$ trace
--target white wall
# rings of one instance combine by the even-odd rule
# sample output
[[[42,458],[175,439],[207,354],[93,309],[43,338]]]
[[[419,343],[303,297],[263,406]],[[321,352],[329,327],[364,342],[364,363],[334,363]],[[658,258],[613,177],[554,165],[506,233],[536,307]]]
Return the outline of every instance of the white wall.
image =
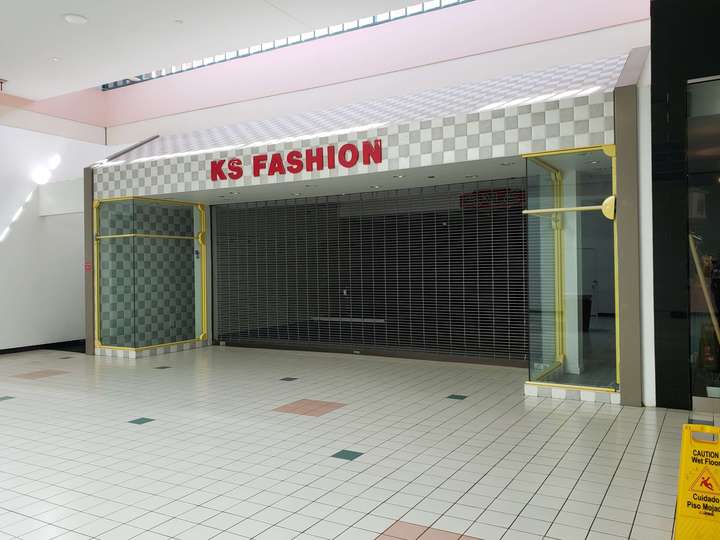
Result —
[[[98,144],[105,144],[105,128],[65,119],[16,108],[0,104],[0,125],[34,131],[40,133],[50,134]]]
[[[11,232],[0,246],[0,349],[80,339],[84,338],[83,269],[83,214],[76,213],[43,217],[38,215],[39,199],[36,192],[19,218],[13,225]]]
[[[112,148],[0,125],[0,235],[9,224],[10,229],[0,246],[0,350],[84,338],[83,267],[83,216],[78,198],[81,194],[81,184],[77,179],[82,176],[84,167],[112,153]],[[34,167],[46,164],[53,154],[60,154],[62,161],[41,195],[30,175]],[[61,186],[53,183],[74,177],[74,182]],[[20,206],[23,211],[15,222],[10,222]],[[44,211],[48,216],[40,216],[41,198]],[[24,202],[31,192],[30,202]]]
[[[653,276],[653,225],[652,200],[651,98],[650,77],[651,60],[649,55],[638,85],[638,138],[639,160],[639,207],[640,231],[641,297],[642,358],[643,378],[643,403],[647,406],[656,406],[655,367],[654,307]]]
[[[39,216],[49,216],[73,213],[82,213],[84,210],[84,182],[82,177],[74,179],[57,182],[53,182],[42,186],[38,189],[39,209]]]

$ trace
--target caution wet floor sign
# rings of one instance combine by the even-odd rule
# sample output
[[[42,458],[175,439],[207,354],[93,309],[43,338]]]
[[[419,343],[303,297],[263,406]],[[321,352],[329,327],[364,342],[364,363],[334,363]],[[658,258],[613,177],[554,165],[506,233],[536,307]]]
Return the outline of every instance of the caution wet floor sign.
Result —
[[[713,540],[720,539],[720,428],[708,426],[686,424],[683,428],[676,512],[675,540]]]

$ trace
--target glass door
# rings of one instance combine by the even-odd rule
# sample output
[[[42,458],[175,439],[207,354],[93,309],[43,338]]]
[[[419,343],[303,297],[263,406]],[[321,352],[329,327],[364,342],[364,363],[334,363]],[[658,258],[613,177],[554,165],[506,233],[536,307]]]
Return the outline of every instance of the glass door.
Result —
[[[528,267],[529,359],[530,381],[587,387],[618,389],[615,240],[615,217],[614,146],[526,156],[527,197]]]

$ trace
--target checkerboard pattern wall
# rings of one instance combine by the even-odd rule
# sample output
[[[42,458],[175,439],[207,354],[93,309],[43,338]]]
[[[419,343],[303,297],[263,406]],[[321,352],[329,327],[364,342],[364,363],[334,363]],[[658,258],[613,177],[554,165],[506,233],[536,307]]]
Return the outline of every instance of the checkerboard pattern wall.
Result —
[[[613,93],[607,92],[570,99],[395,124],[391,126],[338,135],[210,153],[187,155],[100,167],[95,170],[95,198],[126,196],[147,196],[189,192],[234,186],[245,186],[321,179],[382,171],[401,171],[410,168],[520,155],[526,153],[614,143],[614,122]],[[212,182],[209,177],[210,161],[218,159],[240,157],[246,165],[254,154],[280,152],[284,154],[293,149],[301,150],[331,144],[340,145],[345,142],[357,142],[376,138],[383,140],[383,160],[380,164],[358,165],[349,169],[342,168],[293,174],[252,177],[247,175],[235,182]]]
[[[98,235],[103,236],[129,234],[134,233],[134,215],[133,210],[134,206],[132,200],[126,200],[124,201],[117,201],[112,204],[101,204],[98,210]]]
[[[104,202],[100,207],[99,229],[107,234],[127,234],[138,232],[159,235],[172,235],[190,237],[186,239],[159,237],[125,237],[103,238],[99,240],[99,324],[100,328],[99,339],[103,346],[139,348],[194,339],[202,331],[196,327],[196,288],[197,278],[195,268],[196,253],[194,235],[194,207],[185,205],[168,205],[145,201]]]
[[[135,291],[135,347],[141,347],[187,340],[195,338],[200,332],[195,327],[195,284],[194,261],[194,242],[186,240],[147,238],[135,238]]]
[[[134,322],[135,311],[133,293],[134,289],[133,238],[113,238],[100,240],[99,245],[100,278],[99,305],[99,324],[100,332],[99,339],[104,345],[113,346],[134,346],[135,341]]]
[[[106,348],[95,348],[95,355],[109,358],[128,359],[135,359],[146,358],[160,355],[170,353],[186,351],[209,345],[207,341],[202,340],[188,343],[176,344],[136,351],[134,350],[125,350]]]
[[[153,202],[133,200],[135,232],[140,233],[180,236],[194,236],[193,207],[188,205],[159,205]]]
[[[546,386],[540,386],[527,382],[524,386],[524,394],[527,396],[590,402],[607,403],[617,405],[621,404],[621,392],[609,392],[598,390],[588,389],[562,388]]]

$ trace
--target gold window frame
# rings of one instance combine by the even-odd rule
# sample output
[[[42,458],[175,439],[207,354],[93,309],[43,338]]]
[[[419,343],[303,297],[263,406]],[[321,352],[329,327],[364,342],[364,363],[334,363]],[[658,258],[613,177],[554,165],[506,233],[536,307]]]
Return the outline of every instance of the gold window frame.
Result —
[[[520,156],[526,160],[532,160],[551,174],[553,184],[555,209],[526,210],[522,213],[528,215],[551,214],[560,211],[570,212],[599,211],[613,222],[613,286],[616,315],[615,320],[615,339],[616,385],[620,386],[620,364],[621,360],[620,329],[618,263],[618,225],[614,210],[617,193],[616,144],[608,144],[584,147],[528,153]],[[611,193],[603,205],[582,207],[562,208],[562,172],[543,160],[544,157],[591,152],[600,150],[611,159],[611,172],[612,178]],[[565,333],[562,294],[564,285],[562,273],[556,274],[555,285],[556,330],[556,352],[558,357],[553,365],[539,375],[545,377],[563,365],[564,359],[564,347]],[[612,388],[563,384],[540,381],[526,381],[529,385],[568,389],[598,391],[613,393],[619,391]],[[555,268],[564,269],[563,230],[559,227],[554,227],[555,261]]]

